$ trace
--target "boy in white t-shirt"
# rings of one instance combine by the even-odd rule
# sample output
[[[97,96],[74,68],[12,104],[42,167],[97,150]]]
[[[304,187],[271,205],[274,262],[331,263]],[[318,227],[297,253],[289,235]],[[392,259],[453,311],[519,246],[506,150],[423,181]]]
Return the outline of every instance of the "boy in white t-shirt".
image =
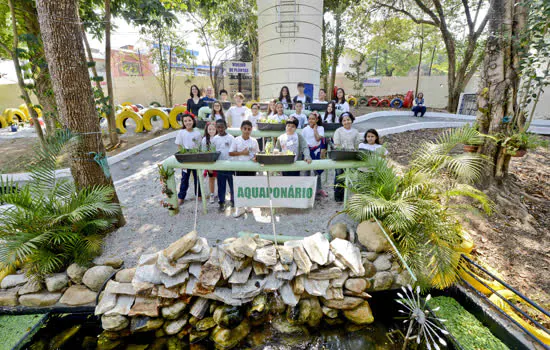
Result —
[[[220,153],[218,160],[230,160],[229,152],[231,148],[234,138],[232,135],[226,133],[227,125],[224,119],[216,120],[216,127],[217,135],[213,137],[211,142]],[[217,184],[218,188],[219,210],[222,213],[225,209],[225,200],[227,184],[229,184],[231,205],[234,206],[233,173],[232,171],[217,171]]]
[[[254,129],[257,128],[257,124],[258,120],[262,117],[260,113],[260,107],[258,103],[255,103],[251,105],[251,114],[247,116],[247,119],[245,120],[249,120],[251,122]]]
[[[307,117],[306,115],[302,113],[303,107],[303,103],[299,100],[295,102],[295,113],[294,113],[288,118],[294,118],[299,121],[297,122],[299,123],[298,128],[302,129],[307,122]]]
[[[323,88],[319,89],[318,98],[319,99],[314,100],[313,104],[314,103],[328,103],[328,101],[326,99],[326,93],[325,89],[321,89]]]
[[[250,114],[250,110],[247,107],[243,105],[244,99],[244,95],[239,92],[235,94],[234,98],[236,106],[230,107],[225,116],[228,118],[230,128],[231,127],[240,127],[242,121],[246,119],[246,117]]]
[[[234,139],[229,152],[229,156],[231,156],[231,160],[240,161],[246,161],[253,160],[259,151],[259,146],[257,140],[250,136],[252,131],[252,123],[248,120],[244,120],[241,125],[241,130],[242,134]],[[235,176],[255,176],[256,172],[242,171],[236,171]],[[235,211],[233,217],[237,218],[246,212],[250,212],[250,210],[244,207],[244,211],[240,211],[239,208],[235,208]]]

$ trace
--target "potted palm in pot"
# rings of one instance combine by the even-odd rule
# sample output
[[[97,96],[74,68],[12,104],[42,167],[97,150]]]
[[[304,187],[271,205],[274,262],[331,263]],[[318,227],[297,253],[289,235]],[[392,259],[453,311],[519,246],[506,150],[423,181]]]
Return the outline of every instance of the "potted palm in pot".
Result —
[[[523,131],[511,135],[504,138],[501,145],[505,153],[510,155],[513,157],[522,157],[526,154],[528,150],[533,149],[540,147],[548,147],[548,141],[543,139],[539,136],[535,134]]]

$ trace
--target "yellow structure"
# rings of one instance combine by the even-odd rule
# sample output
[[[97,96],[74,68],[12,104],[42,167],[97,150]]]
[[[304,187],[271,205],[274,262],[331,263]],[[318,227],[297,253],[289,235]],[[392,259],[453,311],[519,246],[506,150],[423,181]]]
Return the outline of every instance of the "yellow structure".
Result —
[[[544,331],[533,326],[527,322],[515,312],[515,310],[496,294],[498,294],[508,300],[523,303],[524,305],[531,306],[522,299],[518,297],[516,294],[509,290],[501,290],[496,293],[492,294],[489,298],[489,300],[520,324],[531,333],[545,344],[550,346],[550,336]]]
[[[7,123],[18,122],[27,122],[30,118],[21,109],[13,108],[9,108],[5,110],[4,111],[2,115]]]
[[[147,110],[146,110],[142,118],[143,126],[145,130],[150,131],[154,128],[153,127],[151,123],[151,118],[155,116],[157,116],[161,118],[163,122],[163,128],[165,129],[169,129],[170,127],[170,122],[169,117],[164,111],[159,108],[151,108]]]
[[[179,105],[181,106],[177,106],[172,109],[169,115],[169,120],[170,124],[173,129],[181,129],[182,125],[177,121],[177,115],[181,113],[185,113],[187,112],[187,108],[183,106]]]
[[[0,116],[0,128],[4,128],[8,127],[8,125],[7,120],[3,117],[5,116]]]
[[[27,121],[31,119],[28,109],[26,105],[27,104],[22,104],[17,108],[23,112],[27,119],[24,121]],[[42,116],[42,110],[39,108],[34,108],[39,118],[43,117]]]
[[[144,128],[142,118],[136,113],[135,113],[131,107],[125,107],[116,117],[116,127],[122,134],[126,133],[126,129],[124,126],[124,121],[128,119],[132,119],[136,122],[136,126],[135,133],[142,133]]]

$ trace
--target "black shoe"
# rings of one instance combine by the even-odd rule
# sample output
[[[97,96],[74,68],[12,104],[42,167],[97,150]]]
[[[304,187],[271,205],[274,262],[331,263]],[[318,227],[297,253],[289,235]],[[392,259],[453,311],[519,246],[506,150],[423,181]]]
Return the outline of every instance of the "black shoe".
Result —
[[[218,207],[219,212],[224,212],[225,210],[225,204],[223,203],[219,203],[219,209]]]

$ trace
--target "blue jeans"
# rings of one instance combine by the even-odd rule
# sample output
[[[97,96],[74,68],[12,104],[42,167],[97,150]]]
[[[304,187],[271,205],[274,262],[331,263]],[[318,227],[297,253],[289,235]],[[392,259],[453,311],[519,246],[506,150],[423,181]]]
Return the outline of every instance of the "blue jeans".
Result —
[[[225,204],[225,198],[226,194],[227,184],[229,184],[231,202],[234,203],[234,193],[233,176],[233,172],[229,171],[217,171],[217,180],[218,192],[219,204]]]
[[[189,188],[189,179],[191,175],[192,174],[193,174],[195,194],[197,197],[197,191],[198,193],[198,197],[201,197],[201,193],[200,188],[198,181],[200,181],[198,177],[197,176],[197,171],[195,170],[187,169],[187,173],[182,170],[182,177],[180,185],[180,190],[178,194],[178,198],[184,200],[186,196],[188,188]]]
[[[413,112],[415,117],[418,115],[416,114],[420,114],[420,117],[423,117],[426,112],[426,107],[424,106],[414,106],[412,109]]]
[[[334,183],[335,185],[334,189],[334,193],[335,201],[338,202],[342,202],[344,199],[345,188],[341,186],[345,183],[343,180],[337,179],[338,176],[344,173],[344,169],[335,169],[335,178]]]

